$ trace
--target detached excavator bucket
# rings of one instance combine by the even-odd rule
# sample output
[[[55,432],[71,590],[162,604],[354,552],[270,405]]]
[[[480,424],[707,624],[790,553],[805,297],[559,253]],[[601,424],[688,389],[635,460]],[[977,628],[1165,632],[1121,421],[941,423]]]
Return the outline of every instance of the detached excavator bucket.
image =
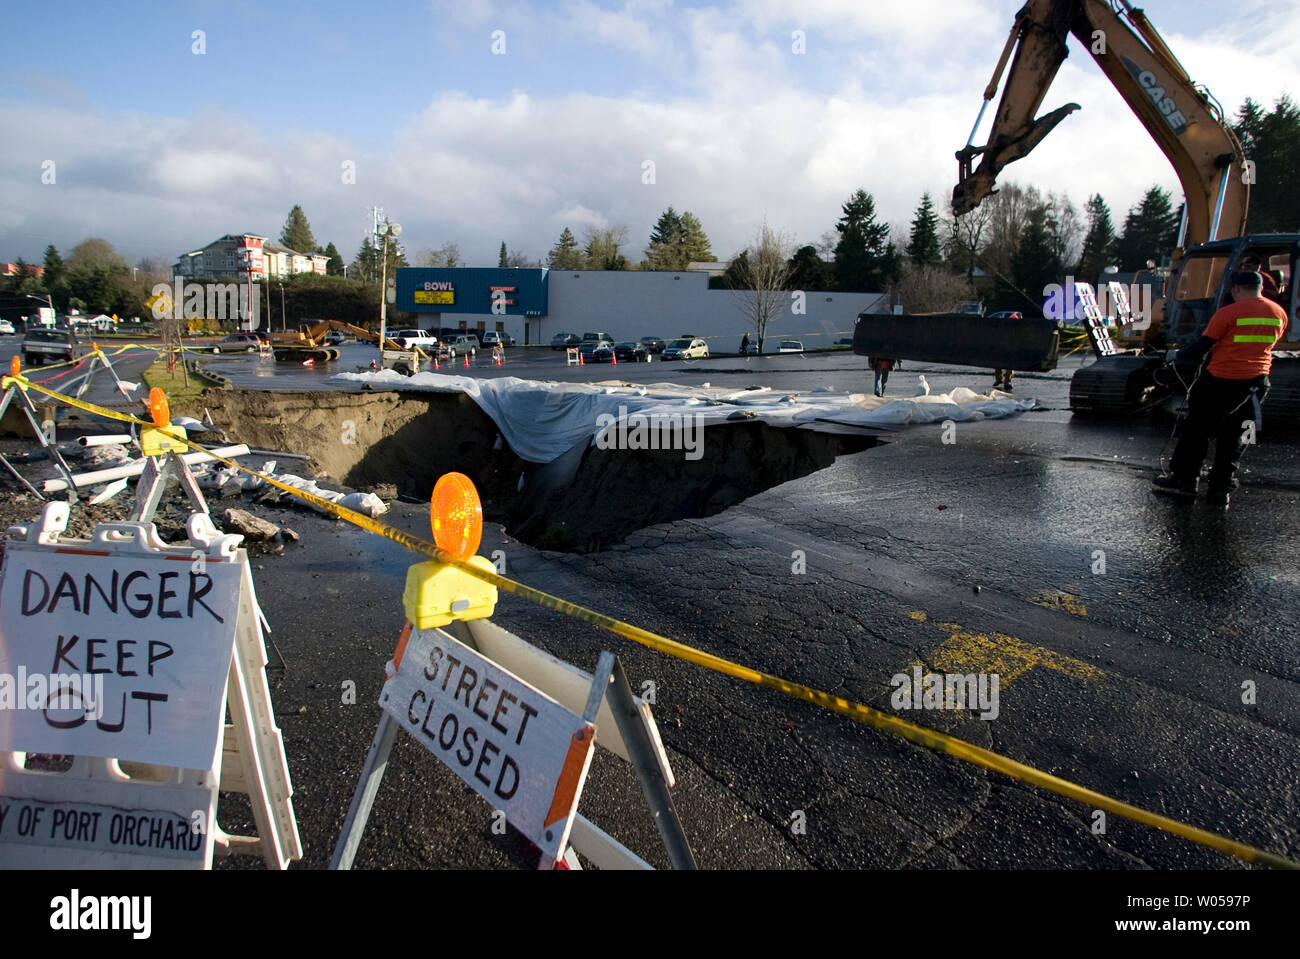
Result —
[[[1047,371],[1057,367],[1062,322],[1054,320],[982,317],[965,314],[931,314],[919,315],[864,313],[857,318],[853,343],[854,354],[1024,371]]]

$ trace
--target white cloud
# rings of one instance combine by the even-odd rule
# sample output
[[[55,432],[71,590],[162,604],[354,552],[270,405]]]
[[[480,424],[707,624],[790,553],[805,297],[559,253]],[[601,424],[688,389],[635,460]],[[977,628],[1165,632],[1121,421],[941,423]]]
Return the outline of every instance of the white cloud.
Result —
[[[80,102],[49,109],[0,100],[0,124],[25,134],[0,140],[1,256],[36,256],[51,240],[67,248],[89,235],[105,235],[128,254],[176,256],[229,231],[249,229],[276,236],[291,204],[302,203],[319,241],[334,241],[346,257],[356,249],[374,203],[402,223],[408,250],[456,242],[471,263],[494,263],[499,242],[541,258],[566,224],[579,236],[585,226],[627,225],[630,257],[638,260],[653,222],[667,205],[696,212],[722,258],[744,245],[765,216],[771,226],[811,243],[832,227],[848,194],[861,186],[875,194],[879,215],[899,225],[908,223],[923,190],[943,209],[956,177],[955,151],[963,146],[1011,18],[1010,3],[922,0],[903,5],[842,0],[810,0],[795,13],[772,0],[722,7],[683,7],[656,0],[601,7],[588,0],[532,10],[500,0],[439,5],[440,15],[462,23],[510,25],[525,17],[531,31],[580,23],[591,43],[659,62],[646,77],[675,96],[602,95],[599,83],[574,64],[575,92],[541,95],[522,89],[494,98],[456,89],[437,93],[416,116],[401,120],[386,143],[350,135],[344,121],[329,131],[261,130],[233,111],[176,118],[106,112]],[[1068,193],[1079,206],[1095,191],[1107,198],[1117,223],[1153,182],[1178,191],[1168,163],[1084,50],[1071,40],[1072,51],[1043,103],[1044,112],[1070,100],[1083,104],[1027,158],[1006,168],[1001,179]],[[1300,92],[1300,38],[1263,5],[1195,37],[1165,32],[1193,76],[1211,86],[1231,114],[1247,93],[1268,106],[1282,88]],[[40,185],[40,162],[50,156],[59,161],[58,187]],[[807,56],[792,54],[788,33],[797,26],[809,30]],[[340,164],[355,161],[357,183],[342,183]],[[655,163],[656,183],[642,184],[643,162]],[[679,84],[661,80],[688,64]]]

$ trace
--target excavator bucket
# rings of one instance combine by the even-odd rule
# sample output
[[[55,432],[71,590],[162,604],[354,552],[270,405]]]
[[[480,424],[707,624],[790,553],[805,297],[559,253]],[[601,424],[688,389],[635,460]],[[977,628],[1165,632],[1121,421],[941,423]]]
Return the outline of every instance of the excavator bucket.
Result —
[[[854,354],[1023,371],[1048,371],[1057,367],[1062,322],[1056,320],[986,317],[963,314],[931,314],[919,315],[863,313],[856,320],[853,348]]]

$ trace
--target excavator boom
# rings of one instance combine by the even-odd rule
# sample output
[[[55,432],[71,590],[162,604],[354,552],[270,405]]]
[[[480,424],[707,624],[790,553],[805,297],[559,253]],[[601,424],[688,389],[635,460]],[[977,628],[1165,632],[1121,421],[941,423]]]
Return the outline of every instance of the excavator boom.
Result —
[[[1250,194],[1243,147],[1223,117],[1222,109],[1206,89],[1193,81],[1143,13],[1122,0],[1029,0],[1017,14],[1009,44],[1017,46],[987,145],[959,150],[959,181],[953,192],[953,210],[959,215],[974,208],[993,191],[998,174],[1008,164],[1027,155],[1061,120],[1080,107],[1071,103],[1036,117],[1050,84],[1067,55],[1066,38],[1071,33],[1084,46],[1173,165],[1187,201],[1183,247],[1243,233]],[[1006,50],[984,99],[992,99]],[[975,157],[981,158],[977,169],[970,169]]]

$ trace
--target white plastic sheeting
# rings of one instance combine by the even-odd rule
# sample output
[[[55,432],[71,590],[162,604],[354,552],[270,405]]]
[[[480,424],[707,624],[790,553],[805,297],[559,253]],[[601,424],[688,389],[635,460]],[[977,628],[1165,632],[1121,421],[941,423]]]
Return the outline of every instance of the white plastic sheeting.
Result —
[[[764,388],[738,390],[670,384],[574,383],[540,382],[511,377],[481,378],[423,372],[410,377],[389,370],[376,372],[344,373],[329,378],[333,382],[404,391],[465,393],[472,398],[496,424],[511,447],[523,460],[546,464],[584,438],[594,440],[608,421],[636,413],[648,416],[700,415],[703,426],[724,422],[741,411],[774,427],[818,429],[828,427],[892,428],[950,420],[961,422],[1012,415],[1033,408],[1033,399],[1017,399],[1003,393],[981,394],[962,387],[948,393],[892,399],[860,393],[781,391]]]

